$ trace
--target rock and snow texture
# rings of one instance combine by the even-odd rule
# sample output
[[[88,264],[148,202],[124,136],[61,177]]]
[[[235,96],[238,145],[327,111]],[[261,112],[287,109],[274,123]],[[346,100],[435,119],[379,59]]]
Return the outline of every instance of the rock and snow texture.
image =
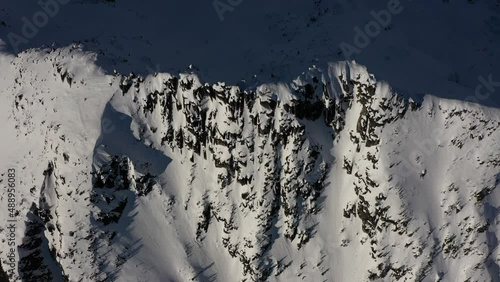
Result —
[[[139,76],[107,75],[94,66],[95,55],[74,47],[26,52],[16,57],[2,55],[2,99],[7,105],[6,131],[15,135],[5,138],[6,157],[1,167],[15,166],[20,174],[19,217],[25,223],[20,229],[18,276],[24,281],[128,281],[132,276],[135,281],[370,281],[497,281],[499,276],[498,217],[500,174],[500,110],[464,102],[428,96],[421,102],[406,99],[392,90],[389,83],[379,81],[364,67],[353,62],[340,62],[312,68],[289,83],[270,83],[246,89],[220,83],[207,85],[193,72]]]
[[[18,176],[17,269],[12,281],[472,281],[500,281],[500,104],[497,96],[480,94],[479,104],[464,102],[485,79],[496,81],[484,87],[494,94],[498,74],[500,26],[498,1],[400,1],[404,12],[392,16],[391,23],[358,54],[347,62],[338,48],[340,42],[354,44],[354,26],[364,27],[387,3],[358,0],[290,3],[286,1],[244,1],[220,21],[209,0],[194,8],[193,1],[157,2],[74,0],[60,6],[60,12],[29,41],[18,46],[21,52],[14,56],[9,48],[8,32],[21,33],[21,16],[32,15],[41,8],[28,2],[21,12],[18,1],[6,0],[0,6],[0,201],[2,208],[8,197],[3,189],[7,168],[15,168]],[[7,269],[4,223],[0,223],[0,282]],[[7,222],[7,214],[0,210],[0,222]],[[192,62],[196,65],[176,72]]]

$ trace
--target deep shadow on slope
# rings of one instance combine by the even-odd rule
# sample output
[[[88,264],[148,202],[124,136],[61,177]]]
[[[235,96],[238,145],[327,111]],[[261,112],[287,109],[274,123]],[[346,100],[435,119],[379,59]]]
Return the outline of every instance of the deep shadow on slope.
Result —
[[[101,121],[101,134],[95,145],[94,154],[94,163],[103,163],[103,161],[101,153],[106,153],[110,155],[119,157],[126,156],[133,162],[135,170],[143,174],[150,173],[153,175],[158,175],[164,172],[166,168],[171,161],[169,157],[165,156],[162,152],[147,146],[141,141],[136,139],[132,132],[131,128],[132,118],[125,114],[116,111],[109,102],[105,108]]]
[[[132,117],[115,110],[109,101],[101,119],[101,134],[95,145],[94,154],[93,188],[93,204],[101,212],[90,219],[94,229],[95,234],[105,234],[94,238],[91,244],[100,272],[106,274],[106,281],[116,281],[122,266],[129,259],[139,253],[143,245],[142,238],[134,237],[133,227],[134,219],[137,215],[138,199],[141,195],[141,191],[136,192],[132,191],[128,181],[123,182],[123,178],[129,171],[123,174],[121,170],[118,174],[110,174],[106,176],[111,181],[105,181],[105,186],[97,185],[96,178],[96,172],[119,159],[119,166],[123,165],[123,160],[130,160],[134,166],[128,168],[147,176],[153,177],[163,173],[171,160],[160,151],[147,146],[140,140],[135,139],[131,129]],[[111,201],[102,201],[102,199],[114,199]],[[119,183],[125,184],[123,187],[118,187]],[[140,181],[142,177],[135,180]]]

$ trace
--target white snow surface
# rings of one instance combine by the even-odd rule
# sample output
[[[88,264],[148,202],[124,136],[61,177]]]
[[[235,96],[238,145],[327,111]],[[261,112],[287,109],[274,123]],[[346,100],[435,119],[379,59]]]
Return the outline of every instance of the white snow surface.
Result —
[[[383,32],[351,62],[338,55],[338,44],[343,41],[353,44],[354,26],[363,26],[384,5],[358,1],[306,4],[243,2],[221,22],[209,1],[193,1],[137,4],[133,1],[108,2],[72,0],[23,48],[39,47],[14,54],[8,45],[7,33],[19,31],[19,19],[40,9],[33,3],[20,11],[16,0],[0,4],[6,26],[0,28],[0,37],[7,45],[0,55],[0,143],[1,207],[6,207],[5,174],[9,168],[16,168],[18,180],[18,224],[17,237],[19,261],[35,250],[21,245],[31,240],[28,223],[34,203],[41,214],[39,273],[19,268],[12,280],[51,281],[334,281],[500,281],[500,217],[500,110],[496,94],[473,103],[464,100],[475,93],[479,76],[498,79],[500,19],[495,1],[459,2],[403,1],[404,12],[393,16],[390,29]],[[7,244],[1,242],[0,260],[5,271]],[[0,222],[7,222],[7,213],[0,210]],[[317,116],[309,103],[321,106]],[[429,16],[416,27],[415,18]],[[163,67],[153,74],[145,68]],[[461,20],[470,13],[475,21]],[[142,194],[145,183],[152,191]],[[106,222],[118,213],[117,221]],[[0,228],[2,241],[7,230]]]

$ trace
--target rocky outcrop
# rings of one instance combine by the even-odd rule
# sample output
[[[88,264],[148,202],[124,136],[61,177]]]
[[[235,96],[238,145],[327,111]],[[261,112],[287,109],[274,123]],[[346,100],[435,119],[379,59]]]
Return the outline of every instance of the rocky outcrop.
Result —
[[[61,281],[63,272],[62,269],[57,260],[57,249],[49,246],[48,240],[45,234],[46,226],[40,210],[34,202],[27,216],[26,225],[26,230],[23,238],[23,242],[19,247],[20,258],[19,265],[19,271],[21,274],[22,281]]]
[[[149,173],[142,175],[135,170],[132,161],[126,157],[119,157],[115,156],[102,166],[97,168],[93,173],[93,189],[89,200],[94,207],[94,212],[91,219],[94,224],[93,234],[89,238],[91,246],[94,251],[94,264],[98,265],[100,272],[93,278],[99,281],[112,281],[122,265],[127,261],[128,255],[124,254],[114,259],[109,257],[106,250],[112,242],[119,244],[117,240],[117,235],[124,236],[123,232],[128,228],[131,222],[129,219],[129,211],[135,207],[137,198],[147,196],[153,189],[156,182],[155,177]],[[107,247],[102,246],[104,241]]]
[[[348,134],[350,141],[357,147],[353,155],[343,157],[346,173],[354,175],[353,189],[358,198],[346,208],[345,215],[348,219],[352,216],[360,218],[363,231],[371,237],[392,225],[396,231],[404,232],[405,218],[394,219],[387,215],[388,206],[383,202],[386,198],[370,174],[378,169],[380,132],[385,125],[403,117],[411,105],[400,97],[384,89],[380,90],[374,80],[362,81],[360,77],[347,77],[347,73],[340,74],[337,81],[326,82],[320,73],[311,72],[302,76],[288,88],[284,86],[264,85],[252,91],[242,91],[238,88],[221,83],[213,85],[202,85],[195,74],[183,74],[160,79],[162,86],[149,91],[145,84],[149,82],[137,77],[128,77],[123,80],[122,96],[117,100],[132,100],[135,109],[131,115],[140,125],[140,139],[159,150],[169,149],[187,155],[194,167],[199,163],[210,162],[216,167],[219,190],[234,185],[243,191],[238,206],[231,205],[229,217],[221,216],[221,210],[227,210],[224,204],[213,204],[221,201],[213,196],[207,196],[199,206],[200,218],[195,236],[202,241],[211,224],[223,224],[225,233],[221,239],[231,256],[239,258],[244,266],[245,272],[255,279],[265,280],[273,271],[274,266],[263,267],[263,260],[275,241],[273,228],[278,220],[283,220],[283,235],[300,250],[314,233],[314,224],[305,220],[321,211],[321,195],[333,160],[327,156],[341,134]],[[231,235],[237,227],[231,224],[236,209],[241,213],[253,213],[258,220],[256,232],[266,239],[239,238]],[[325,128],[324,136],[311,136],[306,133],[314,127]],[[354,161],[365,156],[370,162],[370,166],[362,167]],[[332,84],[337,84],[341,90],[335,96],[330,89]],[[357,118],[357,123],[346,123],[354,114]],[[385,272],[400,273],[404,271],[389,268]],[[310,138],[323,138],[320,142]],[[371,256],[378,255],[375,248]],[[376,247],[376,239],[371,242]],[[191,184],[196,176],[192,175]]]

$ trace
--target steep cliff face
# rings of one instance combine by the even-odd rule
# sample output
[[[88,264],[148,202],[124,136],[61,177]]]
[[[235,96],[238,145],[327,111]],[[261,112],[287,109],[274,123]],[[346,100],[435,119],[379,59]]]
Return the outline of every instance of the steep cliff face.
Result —
[[[60,50],[25,54],[12,60],[5,92],[15,94],[9,126],[16,128],[17,138],[45,136],[38,146],[21,140],[16,161],[18,167],[27,166],[23,186],[30,188],[21,191],[20,215],[26,221],[25,238],[19,249],[22,265],[19,269],[19,277],[41,277],[74,281],[124,281],[126,276],[149,281],[276,281],[280,280],[341,281],[390,280],[407,281],[489,281],[498,278],[500,254],[497,247],[500,173],[500,110],[429,96],[417,103],[394,92],[387,82],[380,82],[363,67],[353,62],[342,62],[311,68],[290,83],[265,84],[246,89],[221,83],[206,85],[193,71],[175,75],[162,73],[146,77],[113,75],[107,76],[94,69],[91,58],[74,47]],[[40,272],[33,273],[31,261],[36,261]],[[86,68],[74,60],[87,57]]]

